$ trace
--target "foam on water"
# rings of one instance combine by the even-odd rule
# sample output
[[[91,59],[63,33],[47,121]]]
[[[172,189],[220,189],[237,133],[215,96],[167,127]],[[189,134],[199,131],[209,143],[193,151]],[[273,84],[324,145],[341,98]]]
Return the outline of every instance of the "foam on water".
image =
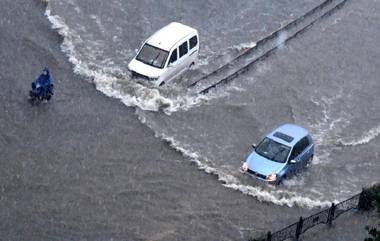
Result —
[[[371,129],[367,132],[357,139],[349,141],[346,141],[341,139],[340,138],[339,143],[345,146],[354,146],[366,144],[373,140],[380,135],[380,126],[378,126]]]
[[[225,183],[224,186],[237,190],[249,195],[256,197],[258,200],[263,201],[271,202],[277,205],[285,205],[291,207],[297,205],[301,207],[312,208],[318,208],[327,207],[331,205],[331,201],[325,201],[317,200],[313,198],[305,197],[300,196],[294,193],[286,191],[271,191],[265,190],[259,187],[252,186],[248,186],[236,183]],[[334,202],[337,203],[336,199]]]
[[[331,107],[335,102],[336,100],[341,99],[342,95],[341,91],[333,97],[327,98],[329,97],[322,97],[317,100],[313,97],[310,98],[311,102],[315,104],[317,107],[321,108],[321,112],[322,116],[318,121],[310,126],[312,130],[313,134],[314,140],[317,146],[324,145],[332,145],[336,144],[335,136],[334,133],[348,125],[350,122],[342,117],[337,117],[333,116],[333,111]],[[314,158],[313,163],[317,164],[318,163],[322,163],[329,159],[329,153],[324,153],[318,158]],[[323,158],[326,160],[321,160],[323,155]]]
[[[342,129],[350,125],[350,120],[346,119],[342,117],[338,117],[332,118],[331,115],[332,110],[330,108],[334,101],[342,97],[342,93],[340,91],[335,97],[331,98],[321,98],[320,102],[311,98],[311,101],[318,106],[322,107],[322,113],[323,115],[320,121],[312,127],[316,130],[315,138],[316,136],[316,142],[318,145],[325,144],[339,144],[345,146],[354,146],[366,144],[376,138],[380,135],[380,126],[374,127],[365,133],[357,139],[349,140],[345,140],[341,138],[336,141],[332,133],[336,133],[338,129]]]
[[[280,34],[277,39],[277,46],[280,46],[280,48],[283,48],[286,40],[287,39],[287,35],[286,32],[280,32]]]
[[[256,46],[256,42],[248,42],[246,43],[242,43],[234,47],[235,48],[239,51],[242,51],[253,48]]]

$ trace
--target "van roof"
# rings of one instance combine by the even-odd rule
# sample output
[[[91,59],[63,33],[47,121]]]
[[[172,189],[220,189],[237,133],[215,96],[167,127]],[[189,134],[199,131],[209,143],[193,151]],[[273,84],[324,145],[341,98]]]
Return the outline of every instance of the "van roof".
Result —
[[[197,34],[197,30],[186,25],[180,23],[174,22],[172,22],[156,32],[148,39],[147,43],[151,45],[162,49],[168,51],[178,42],[184,38],[191,34]]]

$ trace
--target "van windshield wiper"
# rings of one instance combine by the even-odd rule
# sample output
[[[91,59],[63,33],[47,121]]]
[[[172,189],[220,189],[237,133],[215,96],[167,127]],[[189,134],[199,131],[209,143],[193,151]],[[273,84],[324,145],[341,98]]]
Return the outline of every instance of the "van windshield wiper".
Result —
[[[152,58],[151,65],[155,65],[153,64],[155,60],[156,61],[160,55],[160,53],[158,53],[156,57],[153,59]]]

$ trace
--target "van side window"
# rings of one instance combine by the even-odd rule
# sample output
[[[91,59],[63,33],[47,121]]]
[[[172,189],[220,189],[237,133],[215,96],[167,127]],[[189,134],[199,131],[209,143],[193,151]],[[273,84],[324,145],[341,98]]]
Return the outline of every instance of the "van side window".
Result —
[[[185,42],[179,46],[179,56],[180,58],[186,54],[187,54],[188,50],[188,48],[187,41]]]
[[[172,63],[174,63],[177,59],[177,49],[174,49],[169,60],[169,64]]]
[[[194,37],[190,38],[189,42],[190,48],[191,49],[193,49],[197,44],[198,43],[197,36],[192,36]]]

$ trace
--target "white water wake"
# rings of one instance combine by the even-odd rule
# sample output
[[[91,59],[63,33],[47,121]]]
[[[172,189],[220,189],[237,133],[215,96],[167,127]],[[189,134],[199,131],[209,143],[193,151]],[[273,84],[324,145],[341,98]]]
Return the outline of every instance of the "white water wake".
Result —
[[[146,87],[132,80],[128,72],[126,73],[118,67],[108,68],[98,68],[93,66],[96,64],[90,64],[81,60],[81,56],[75,46],[83,42],[80,35],[68,27],[63,18],[57,15],[53,15],[48,0],[43,0],[47,5],[45,12],[46,16],[51,23],[53,29],[57,31],[63,38],[61,49],[67,56],[70,62],[73,64],[74,72],[87,78],[93,82],[98,90],[110,97],[120,99],[125,105],[138,107],[143,110],[154,111],[162,110],[167,114],[180,110],[186,110],[198,104],[203,100],[208,98],[206,96],[180,95],[172,97],[165,96],[160,89]]]
[[[225,187],[233,189],[258,199],[259,201],[270,202],[274,204],[283,206],[285,205],[290,207],[297,206],[307,208],[320,208],[329,207],[333,201],[337,204],[337,200],[330,201],[328,200],[319,200],[311,197],[301,196],[297,193],[285,190],[282,190],[276,187],[272,188],[271,187],[265,188],[258,186],[252,186],[243,184],[239,179],[232,175],[224,172],[213,166],[213,163],[205,158],[197,152],[189,150],[183,145],[172,137],[166,135],[155,131],[155,137],[163,140],[168,143],[168,145],[196,164],[199,169],[209,174],[215,175],[218,179]],[[155,130],[155,128],[148,123],[142,115],[138,115],[141,122],[147,125],[150,129]],[[238,166],[236,171],[238,173]]]
[[[368,143],[376,138],[380,135],[380,125],[371,129],[367,132],[362,135],[362,136],[355,140],[347,141],[341,140],[338,142],[344,146],[352,146],[363,145]]]
[[[179,96],[173,99],[163,96],[160,90],[148,88],[132,81],[127,73],[125,73],[119,68],[94,68],[93,65],[81,60],[81,56],[75,46],[83,42],[79,34],[70,28],[60,16],[53,15],[48,2],[44,0],[48,3],[45,13],[46,16],[52,24],[52,28],[56,30],[63,38],[61,46],[62,51],[68,56],[70,62],[73,64],[74,72],[78,74],[86,77],[93,82],[98,90],[110,97],[120,99],[126,106],[136,106],[142,110],[155,111],[161,110],[168,114],[180,110],[185,110],[200,103],[204,99],[214,98],[213,97],[197,96]],[[285,205],[291,207],[295,205],[308,208],[325,207],[330,205],[331,201],[318,200],[308,197],[303,197],[296,193],[288,191],[275,189],[268,190],[261,187],[244,185],[237,178],[230,174],[224,172],[213,166],[211,162],[200,155],[187,149],[173,138],[156,132],[157,137],[167,142],[171,147],[180,152],[196,164],[198,168],[210,174],[216,175],[218,179],[225,187],[233,189],[254,197],[261,201],[271,202],[277,205]],[[256,43],[249,43],[246,45],[238,46],[237,49],[240,50],[254,45]],[[140,114],[140,121],[147,124]],[[154,131],[156,130],[148,125]]]

